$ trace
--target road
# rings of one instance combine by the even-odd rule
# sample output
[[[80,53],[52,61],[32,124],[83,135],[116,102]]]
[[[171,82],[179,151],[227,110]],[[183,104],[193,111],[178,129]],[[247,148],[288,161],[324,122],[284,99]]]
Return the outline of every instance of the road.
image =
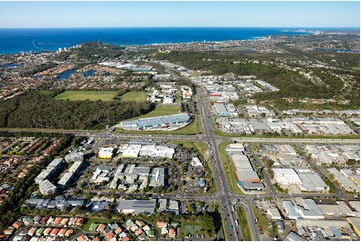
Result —
[[[236,225],[237,213],[232,211],[233,201],[233,196],[229,189],[228,181],[224,172],[222,165],[220,156],[218,151],[218,147],[217,138],[210,127],[210,114],[206,112],[209,111],[205,105],[202,99],[200,92],[197,92],[198,105],[200,112],[205,135],[209,145],[213,170],[218,192],[216,193],[217,201],[220,201],[220,210],[221,208],[225,226],[225,235],[228,240],[235,240],[237,241],[244,240],[243,236],[238,225]]]
[[[197,89],[196,96],[204,130],[203,134],[189,135],[155,134],[151,135],[143,134],[130,134],[120,133],[112,130],[94,131],[70,130],[42,129],[6,129],[6,131],[13,132],[43,132],[52,133],[57,132],[79,136],[87,136],[98,140],[91,150],[95,151],[102,142],[113,140],[150,140],[166,142],[172,140],[196,141],[205,142],[209,145],[209,152],[211,161],[214,180],[218,191],[214,194],[198,194],[186,195],[181,192],[180,187],[180,176],[177,177],[178,190],[173,194],[167,194],[163,196],[153,194],[153,198],[165,198],[183,200],[199,200],[207,202],[215,201],[219,203],[219,207],[222,213],[226,239],[238,241],[245,239],[240,228],[236,223],[238,216],[234,210],[235,206],[242,206],[247,218],[252,239],[256,241],[260,240],[258,229],[254,222],[254,216],[252,208],[253,201],[256,197],[253,195],[237,195],[231,192],[229,184],[223,167],[218,148],[221,142],[238,142],[247,144],[246,150],[258,166],[262,167],[264,166],[258,159],[252,148],[252,143],[284,143],[301,144],[312,143],[335,144],[360,144],[360,139],[337,139],[315,138],[278,138],[256,137],[233,137],[219,136],[215,135],[216,126],[212,117],[211,111],[211,107],[205,94],[205,89]],[[337,189],[337,194],[280,194],[276,192],[267,173],[267,169],[262,169],[264,180],[270,193],[261,195],[257,195],[257,199],[271,198],[274,199],[291,199],[295,197],[307,197],[328,198],[336,195],[338,199],[355,199],[353,195],[346,194]],[[166,70],[175,78],[178,76],[167,67]],[[321,176],[322,173],[318,166],[312,166]],[[181,174],[178,168],[176,173]]]

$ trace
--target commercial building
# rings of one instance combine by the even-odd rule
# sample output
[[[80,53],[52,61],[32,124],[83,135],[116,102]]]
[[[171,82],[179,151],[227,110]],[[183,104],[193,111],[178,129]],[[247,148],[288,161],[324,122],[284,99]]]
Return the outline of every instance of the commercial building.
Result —
[[[41,208],[53,209],[57,209],[61,211],[66,207],[70,210],[75,207],[80,207],[84,205],[85,200],[81,199],[66,199],[62,196],[58,196],[54,199],[27,199],[22,206],[25,207],[38,208],[43,209]]]
[[[113,155],[114,149],[113,147],[109,147],[107,148],[100,148],[98,152],[98,157],[101,159],[111,159]]]
[[[136,167],[135,165],[128,165],[120,164],[116,170],[114,174],[114,179],[110,182],[109,187],[111,189],[121,189],[128,193],[133,192],[137,190],[142,190],[147,187],[148,181],[148,177],[150,173],[150,167],[144,166],[140,166]]]
[[[156,202],[156,200],[155,199],[151,199],[149,200],[118,200],[118,202],[117,209],[119,213],[130,214],[138,214],[142,213],[149,214],[153,214]]]
[[[160,212],[165,211],[170,212],[174,214],[179,214],[179,202],[175,200],[160,199],[158,200],[159,206],[158,211]]]
[[[154,143],[152,144],[126,144],[121,148],[122,158],[136,158],[140,156],[154,157],[154,158],[158,157],[169,158],[173,158],[173,156],[175,152],[174,148],[172,148],[165,146],[157,145]]]
[[[93,175],[91,179],[90,178],[91,182],[96,183],[109,182],[110,178],[110,173],[112,172],[112,168],[104,167],[97,167]]]
[[[155,187],[159,186],[164,187],[165,185],[165,168],[161,167],[162,168],[153,168],[150,179],[149,186],[151,187]]]
[[[76,152],[68,154],[64,157],[64,158],[67,163],[78,161],[84,161],[84,154],[81,152]]]
[[[155,117],[149,118],[144,118],[136,120],[130,121],[124,121],[119,124],[120,127],[125,129],[128,130],[150,130],[165,129],[172,130],[180,128],[185,126],[190,123],[192,119],[191,118],[187,113],[179,113],[181,114],[176,114],[172,115]]]

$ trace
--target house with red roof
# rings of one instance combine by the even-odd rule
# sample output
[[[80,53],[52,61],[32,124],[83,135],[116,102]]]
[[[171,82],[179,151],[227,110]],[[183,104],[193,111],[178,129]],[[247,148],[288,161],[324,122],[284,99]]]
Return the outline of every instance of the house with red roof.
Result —
[[[62,230],[61,228],[57,235],[61,237],[63,237],[65,234],[67,229],[63,228]]]
[[[54,237],[57,236],[58,233],[60,229],[56,228],[53,228],[50,233],[50,236]]]
[[[170,229],[169,230],[168,235],[170,238],[174,238],[176,235],[176,231],[172,228]]]
[[[89,239],[86,235],[82,235],[78,237],[77,240],[78,241],[88,241]]]
[[[99,224],[96,230],[98,232],[103,232],[106,226],[103,224]]]
[[[111,230],[111,232],[107,233],[105,237],[108,239],[106,240],[111,240],[114,236],[114,234]]]
[[[16,221],[15,224],[14,222],[12,226],[16,229],[18,229],[24,225],[24,223],[20,221]]]

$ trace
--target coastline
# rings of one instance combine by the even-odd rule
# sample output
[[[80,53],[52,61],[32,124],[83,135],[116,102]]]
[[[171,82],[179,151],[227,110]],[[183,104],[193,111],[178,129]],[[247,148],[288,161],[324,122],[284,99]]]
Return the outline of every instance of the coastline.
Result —
[[[35,53],[54,52],[61,48],[68,48],[84,42],[98,42],[123,47],[140,47],[168,45],[201,44],[199,43],[216,44],[229,42],[250,41],[261,41],[280,36],[296,36],[314,34],[313,29],[308,32],[300,31],[300,28],[286,28],[287,32],[284,32],[285,28],[232,28],[222,27],[208,28],[200,27],[198,28],[90,28],[72,29],[64,28],[62,33],[57,33],[57,29],[6,29],[8,30],[0,29],[0,33],[4,31],[12,32],[8,38],[5,34],[4,39],[9,38],[5,40],[0,39],[0,55],[12,55],[22,53]],[[21,31],[31,32],[33,34],[39,34],[32,39],[31,35],[25,37],[17,43],[10,43],[11,35],[15,35],[22,36]],[[87,36],[77,42],[76,38],[82,37],[80,32],[84,32]],[[75,34],[75,40],[67,37]],[[103,33],[99,33],[94,30],[103,31]],[[134,32],[128,35],[126,31]],[[122,36],[119,38],[117,34]],[[54,40],[57,36],[58,40]],[[79,33],[75,32],[78,29]],[[272,32],[272,34],[267,33]]]

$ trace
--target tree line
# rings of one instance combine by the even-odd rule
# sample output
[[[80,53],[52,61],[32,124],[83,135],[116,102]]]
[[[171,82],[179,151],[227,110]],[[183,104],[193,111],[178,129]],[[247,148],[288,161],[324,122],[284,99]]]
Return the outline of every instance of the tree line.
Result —
[[[139,102],[123,102],[117,101],[109,102],[82,100],[84,101],[55,100],[52,95],[45,95],[38,92],[31,92],[17,96],[11,99],[0,101],[0,128],[46,128],[69,129],[100,129],[105,128],[105,125],[113,125],[123,120],[139,116],[150,112],[154,107],[149,101]]]

